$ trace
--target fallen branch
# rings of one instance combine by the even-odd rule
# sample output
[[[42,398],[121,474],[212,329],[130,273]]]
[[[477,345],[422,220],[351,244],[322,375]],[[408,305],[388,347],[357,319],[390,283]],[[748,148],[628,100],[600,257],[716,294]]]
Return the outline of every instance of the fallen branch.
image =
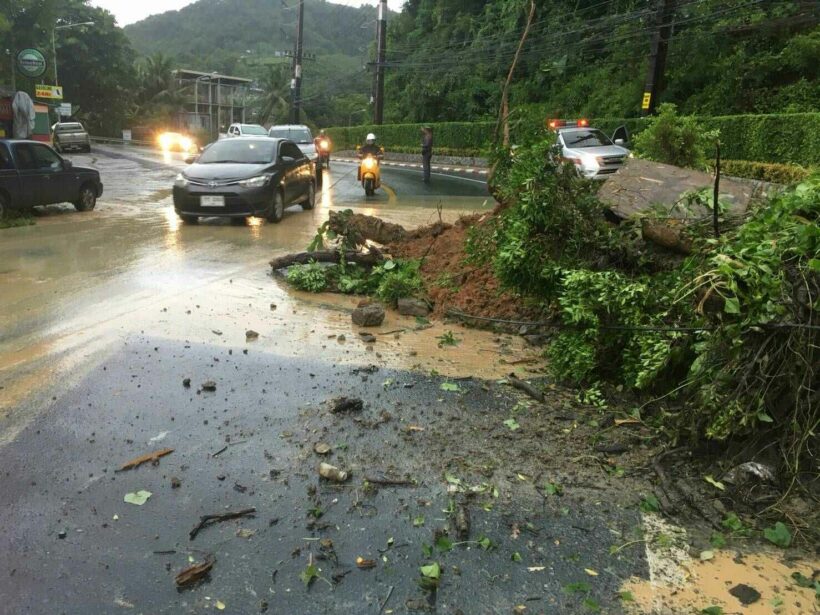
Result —
[[[136,468],[145,463],[150,462],[154,464],[158,463],[159,459],[173,452],[174,449],[164,449],[146,454],[131,460],[119,468],[116,472],[120,472]]]
[[[253,516],[256,511],[255,508],[244,509],[244,510],[222,513],[206,515],[200,517],[200,521],[197,526],[193,528],[189,534],[189,539],[194,540],[198,533],[205,528],[210,525],[220,522],[237,518],[244,517]]]
[[[372,247],[369,252],[365,253],[356,251],[325,250],[321,251],[294,253],[273,259],[270,264],[274,273],[282,269],[299,264],[306,264],[310,262],[336,263],[340,263],[344,254],[344,262],[358,264],[368,266],[374,266],[383,262],[384,258],[380,251]]]
[[[396,486],[416,486],[416,481],[405,479],[392,479],[384,476],[379,477],[365,476],[365,480],[370,483],[379,485]]]
[[[384,245],[403,240],[408,235],[405,228],[397,224],[391,223],[377,217],[353,213],[350,209],[340,212],[329,212],[328,229],[341,236],[346,238],[348,246],[363,246],[369,241]]]
[[[532,398],[542,403],[546,401],[544,394],[541,390],[530,384],[518,378],[511,372],[507,378],[508,385],[520,390]]]

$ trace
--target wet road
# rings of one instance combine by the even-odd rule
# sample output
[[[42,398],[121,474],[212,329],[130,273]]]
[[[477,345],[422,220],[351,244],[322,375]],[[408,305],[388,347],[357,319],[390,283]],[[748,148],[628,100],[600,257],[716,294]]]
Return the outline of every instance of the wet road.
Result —
[[[611,557],[611,543],[628,540],[640,524],[638,511],[581,485],[563,499],[543,500],[534,483],[559,448],[541,435],[569,431],[546,414],[536,417],[496,379],[511,371],[510,361],[540,361],[539,353],[514,337],[438,324],[418,330],[416,321],[390,312],[370,351],[349,320],[356,298],[294,293],[270,277],[266,261],[279,254],[304,248],[331,209],[352,208],[410,226],[427,223],[463,212],[490,209],[480,182],[438,176],[428,190],[413,170],[385,170],[383,192],[365,200],[351,165],[334,164],[315,211],[290,208],[280,225],[253,219],[239,227],[217,219],[183,227],[172,212],[169,185],[183,163],[148,153],[99,148],[92,156],[74,156],[75,162],[99,167],[107,190],[94,213],[80,214],[65,206],[49,207],[34,226],[0,231],[0,521],[0,593],[4,609],[14,613],[206,613],[225,605],[225,613],[405,613],[416,607],[450,615],[505,613],[524,604],[528,613],[579,613],[587,599],[617,614],[616,590],[630,576],[647,576],[642,550]],[[332,445],[329,461],[352,471],[353,479],[341,487],[317,481],[313,444],[321,439]],[[211,554],[217,560],[209,582],[178,594],[173,575]],[[254,506],[255,518],[215,525],[191,542],[187,534],[201,515]],[[126,460],[166,446],[175,450],[158,465],[115,474]],[[352,416],[330,414],[325,401],[339,394],[363,398],[365,411]],[[419,567],[434,560],[444,571],[437,593],[419,588]],[[473,525],[468,537],[460,540],[453,526],[456,503],[469,508]],[[365,478],[383,473],[413,479],[414,486],[373,488]],[[126,492],[148,490],[154,495],[141,507],[122,502]],[[436,338],[452,328],[461,342],[457,348],[439,347]],[[307,589],[298,576],[313,562],[319,578]],[[458,544],[450,550],[433,547],[443,530]],[[513,413],[525,427],[513,434],[503,423]],[[374,570],[358,570],[356,557],[375,560]],[[216,393],[198,391],[199,383],[215,380]],[[257,341],[245,341],[248,328],[260,333]]]

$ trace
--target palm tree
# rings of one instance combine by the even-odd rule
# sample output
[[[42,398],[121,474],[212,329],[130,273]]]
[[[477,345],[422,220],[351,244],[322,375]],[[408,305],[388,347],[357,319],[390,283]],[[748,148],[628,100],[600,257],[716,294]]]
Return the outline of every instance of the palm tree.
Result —
[[[286,66],[280,65],[269,65],[265,74],[259,81],[259,88],[263,91],[251,104],[258,107],[257,122],[264,125],[270,121],[284,120],[287,116],[289,105],[288,99],[289,85]]]

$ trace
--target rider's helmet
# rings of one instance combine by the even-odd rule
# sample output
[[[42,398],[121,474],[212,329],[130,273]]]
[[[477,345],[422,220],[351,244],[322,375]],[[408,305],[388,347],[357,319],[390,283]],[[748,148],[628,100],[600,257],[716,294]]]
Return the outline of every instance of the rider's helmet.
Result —
[[[366,144],[371,145],[375,144],[376,140],[376,135],[373,133],[369,133],[366,138]]]

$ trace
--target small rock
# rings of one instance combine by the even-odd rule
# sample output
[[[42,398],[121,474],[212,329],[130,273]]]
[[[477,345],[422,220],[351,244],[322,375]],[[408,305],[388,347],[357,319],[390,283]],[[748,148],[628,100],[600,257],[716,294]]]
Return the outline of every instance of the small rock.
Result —
[[[363,410],[363,401],[359,398],[338,397],[330,400],[330,412],[335,414],[338,413],[359,412]]]
[[[246,340],[248,341],[252,341],[258,339],[259,335],[259,333],[253,330],[247,330],[246,333]]]
[[[341,334],[336,337],[337,342],[345,342],[346,340],[346,336],[343,334]]]
[[[424,317],[430,313],[430,309],[427,303],[423,300],[411,298],[400,298],[397,303],[397,309],[400,315]]]
[[[316,454],[325,455],[331,452],[331,446],[324,442],[318,442],[314,444],[313,449]]]
[[[377,340],[376,336],[366,332],[360,332],[359,335],[362,341],[367,344],[371,344],[376,342]]]
[[[271,303],[270,306],[270,310],[275,310],[277,309],[277,305],[275,303]]]
[[[355,309],[352,313],[352,322],[356,325],[364,327],[376,327],[382,325],[385,317],[385,310],[380,304],[366,304]]]
[[[201,384],[202,391],[203,390],[212,392],[216,390],[216,384],[213,380],[209,380]]]
[[[57,535],[59,539],[64,539],[67,537],[67,533],[66,530],[60,530]]]
[[[745,606],[755,603],[761,598],[761,594],[751,586],[741,583],[730,589],[729,593],[735,597]]]
[[[234,490],[240,493],[244,493],[249,489],[245,486],[238,483],[235,483],[233,487]]]
[[[177,489],[181,487],[181,481],[178,477],[172,476],[170,480],[171,488],[173,489]]]
[[[191,379],[189,378],[184,378],[182,382],[183,386],[186,388],[190,388],[191,384]]]

